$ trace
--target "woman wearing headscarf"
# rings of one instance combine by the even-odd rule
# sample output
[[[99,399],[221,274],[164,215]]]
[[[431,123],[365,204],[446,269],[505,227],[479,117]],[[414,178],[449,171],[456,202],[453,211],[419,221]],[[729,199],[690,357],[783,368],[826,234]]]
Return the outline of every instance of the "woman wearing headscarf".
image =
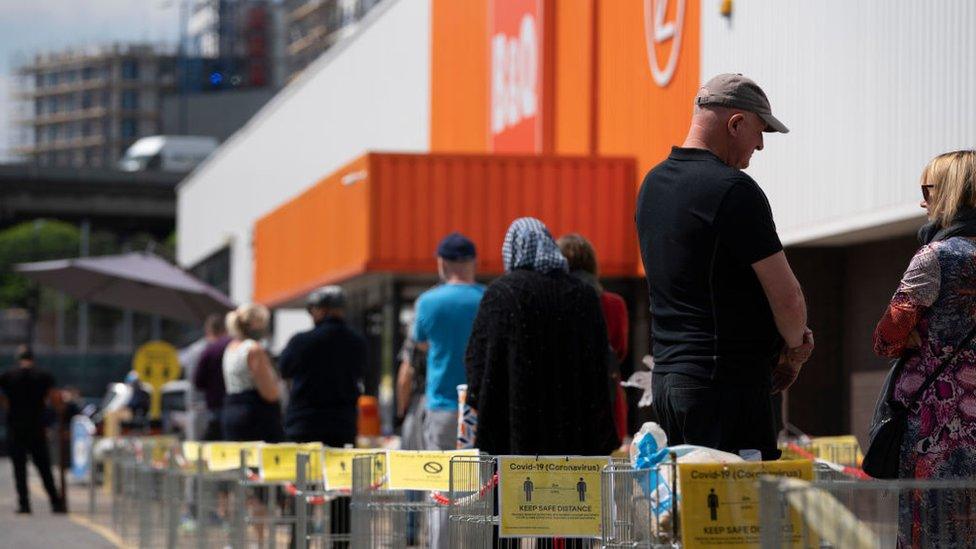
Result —
[[[921,179],[922,203],[931,221],[918,233],[922,246],[915,254],[874,334],[874,349],[882,357],[903,358],[901,370],[895,379],[894,399],[907,407],[907,423],[900,454],[900,477],[921,479],[971,479],[976,477],[976,341],[973,336],[976,322],[976,151],[964,150],[942,154],[933,159],[924,170]],[[958,511],[961,504],[945,499],[953,495],[943,491],[918,491],[903,493],[900,509],[900,546],[911,547],[972,547],[976,540],[976,531],[971,522],[946,521],[946,509]]]
[[[478,412],[477,447],[488,454],[541,455],[606,455],[618,447],[619,440],[611,418],[611,408],[606,379],[607,332],[598,296],[587,284],[569,274],[567,263],[546,227],[536,218],[519,218],[507,230],[502,251],[505,274],[488,286],[476,317],[465,358],[468,383],[468,404]]]

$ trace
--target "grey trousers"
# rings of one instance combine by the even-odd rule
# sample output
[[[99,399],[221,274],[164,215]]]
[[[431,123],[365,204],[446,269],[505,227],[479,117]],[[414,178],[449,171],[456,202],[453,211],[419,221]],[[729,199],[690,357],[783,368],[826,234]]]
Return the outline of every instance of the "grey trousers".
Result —
[[[432,410],[427,410],[424,420],[424,446],[426,450],[453,450],[457,448],[458,411]]]
[[[424,442],[426,450],[453,450],[457,448],[458,411],[427,410],[424,422]],[[430,548],[435,549],[447,549],[449,544],[449,518],[447,508],[438,506],[430,510],[428,516],[430,536]]]

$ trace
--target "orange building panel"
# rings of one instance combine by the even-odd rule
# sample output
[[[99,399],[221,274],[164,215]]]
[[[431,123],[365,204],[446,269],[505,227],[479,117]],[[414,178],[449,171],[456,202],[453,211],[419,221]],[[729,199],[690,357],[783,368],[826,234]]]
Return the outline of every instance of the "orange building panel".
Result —
[[[662,6],[660,2],[649,3],[630,1],[599,3],[596,34],[599,38],[597,66],[597,98],[598,110],[596,119],[597,155],[636,155],[640,176],[667,157],[672,145],[680,145],[686,136],[693,111],[693,100],[700,85],[700,0],[684,0],[677,2],[666,2],[665,17],[660,21],[647,10],[652,6]],[[669,33],[656,28],[659,23],[669,27]],[[657,37],[663,32],[667,39]]]
[[[449,152],[485,152],[488,146],[489,94],[490,76],[488,42],[488,0],[433,0],[431,4],[431,130],[430,140],[431,150]]]
[[[544,153],[559,155],[591,154],[609,156],[635,156],[638,166],[633,184],[637,186],[647,170],[666,158],[672,145],[681,145],[687,133],[693,109],[693,99],[700,85],[700,52],[701,0],[647,2],[638,0],[536,0],[542,9],[543,39],[539,53],[543,61],[544,85],[540,115],[545,134]],[[430,151],[438,152],[491,152],[490,127],[493,76],[492,53],[489,47],[492,7],[506,6],[512,9],[518,4],[499,0],[432,0]]]
[[[567,232],[579,232],[592,241],[599,255],[602,276],[638,276],[639,268],[634,220],[636,164],[632,159],[618,158],[371,153],[327,177],[296,198],[260,219],[254,228],[255,300],[274,306],[296,299],[319,285],[340,282],[368,273],[435,273],[434,249],[445,234],[458,230],[471,238],[479,248],[478,268],[481,273],[499,274],[503,271],[501,249],[504,234],[513,219],[532,215],[544,221],[556,237]]]

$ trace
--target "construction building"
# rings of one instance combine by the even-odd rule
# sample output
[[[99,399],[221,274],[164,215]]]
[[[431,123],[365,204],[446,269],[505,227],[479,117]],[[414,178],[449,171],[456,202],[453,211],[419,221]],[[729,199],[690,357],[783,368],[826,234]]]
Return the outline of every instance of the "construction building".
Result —
[[[266,0],[193,0],[185,27],[182,52],[185,57],[200,67],[200,71],[206,72],[206,79],[187,82],[183,89],[188,92],[205,92],[230,89],[281,88],[284,75],[284,34],[283,11],[280,4]]]
[[[19,88],[17,99],[23,102],[22,117],[18,121],[21,139],[14,151],[30,163],[45,166],[76,167],[105,167],[114,165],[125,149],[141,136],[157,134],[160,126],[159,109],[163,95],[174,90],[177,84],[177,58],[171,50],[146,44],[135,44],[81,49],[36,55],[33,61],[17,70]]]
[[[363,17],[380,0],[285,0],[287,35],[288,81],[292,80],[325,51],[354,30],[353,25]]]
[[[75,49],[36,55],[32,61],[17,69],[19,112],[16,154],[29,163],[45,166],[76,167],[111,167],[137,138],[164,133],[208,135],[224,140],[245,122],[283,85],[284,73],[283,20],[279,4],[265,0],[205,0],[188,3],[181,48],[137,44]],[[214,92],[234,92],[235,97],[214,109]]]

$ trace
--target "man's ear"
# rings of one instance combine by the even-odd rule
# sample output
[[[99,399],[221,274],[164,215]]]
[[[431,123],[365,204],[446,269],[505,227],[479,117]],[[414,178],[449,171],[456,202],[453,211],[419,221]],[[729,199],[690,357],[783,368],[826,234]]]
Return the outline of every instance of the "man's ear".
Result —
[[[727,124],[727,129],[732,136],[737,136],[739,130],[741,125],[745,123],[745,117],[743,113],[735,113],[728,119]]]

